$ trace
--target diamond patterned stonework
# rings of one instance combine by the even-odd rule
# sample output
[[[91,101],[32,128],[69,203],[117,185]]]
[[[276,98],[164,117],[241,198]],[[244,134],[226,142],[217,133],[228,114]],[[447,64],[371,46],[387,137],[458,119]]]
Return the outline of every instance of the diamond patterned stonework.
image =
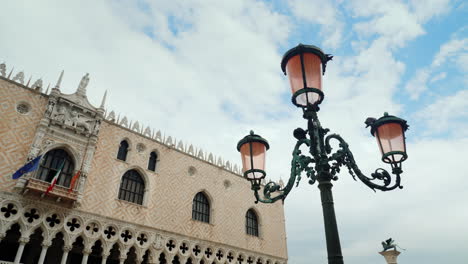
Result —
[[[58,235],[63,237],[63,249],[70,250],[69,258],[87,251],[92,258],[105,256],[119,262],[128,258],[134,258],[137,263],[160,263],[159,259],[176,263],[258,263],[287,264],[287,255],[283,205],[279,203],[269,205],[255,204],[249,183],[239,175],[238,167],[210,153],[154,131],[136,122],[128,121],[126,117],[121,118],[112,111],[106,118],[104,106],[105,97],[100,107],[93,106],[87,99],[86,92],[95,87],[88,87],[89,75],[84,76],[75,94],[63,94],[60,88],[64,73],[49,94],[43,94],[41,89],[34,89],[0,75],[0,238],[4,238],[10,228],[18,224],[22,239],[29,241],[39,226],[42,233],[42,245],[53,245],[53,239]],[[63,149],[70,156],[74,166],[73,175],[78,175],[74,186],[57,186],[45,196],[44,192],[50,183],[37,177],[38,171],[27,173],[17,180],[12,180],[12,174],[28,161],[53,149]],[[144,182],[142,205],[118,199],[122,176],[129,170],[136,170]],[[210,216],[209,223],[192,220],[192,204],[194,196],[202,191],[210,203]],[[245,231],[245,215],[250,208],[258,214],[259,237],[247,235]],[[125,162],[116,158],[121,140],[125,140],[130,144]],[[157,153],[157,164],[154,171],[147,169],[151,152]],[[100,251],[96,249],[95,242],[99,241]],[[37,254],[42,252],[39,244]]]

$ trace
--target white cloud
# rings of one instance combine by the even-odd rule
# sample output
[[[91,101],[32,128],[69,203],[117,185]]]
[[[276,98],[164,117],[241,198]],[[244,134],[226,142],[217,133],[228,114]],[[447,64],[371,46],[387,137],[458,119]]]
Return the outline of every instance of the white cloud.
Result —
[[[268,178],[289,178],[290,154],[294,141],[292,129],[306,126],[299,110],[283,100],[289,92],[288,84],[279,67],[282,53],[277,46],[284,45],[295,26],[291,24],[294,20],[275,11],[267,4],[257,1],[151,1],[139,6],[132,1],[105,2],[101,1],[83,1],[78,3],[59,1],[26,2],[10,1],[3,3],[0,24],[4,37],[0,43],[1,57],[7,64],[54,82],[61,69],[65,68],[64,92],[73,92],[84,72],[90,72],[91,80],[87,91],[92,102],[98,103],[105,89],[109,90],[108,107],[171,135],[235,162],[240,161],[234,145],[252,128],[270,141],[267,165]],[[468,144],[460,135],[450,140],[436,140],[409,129],[409,159],[404,165],[403,190],[375,194],[343,172],[334,188],[338,221],[346,263],[379,263],[384,260],[377,254],[382,240],[393,235],[402,246],[410,249],[404,254],[417,262],[420,256],[411,249],[424,247],[445,256],[452,246],[462,252],[462,235],[467,233],[463,220],[467,218],[461,204],[467,200],[463,195],[468,183],[461,171]],[[321,34],[332,47],[339,47],[343,42],[344,22],[341,14],[349,7],[359,24],[357,41],[364,44],[355,53],[336,57],[329,63],[324,80],[325,100],[319,114],[323,125],[342,135],[347,141],[363,171],[369,173],[382,164],[376,143],[363,123],[367,116],[378,117],[385,111],[398,115],[403,107],[393,98],[400,86],[405,64],[394,56],[394,50],[424,33],[423,22],[439,14],[433,10],[424,10],[395,1],[355,1],[351,3],[322,1],[319,9],[307,2],[294,1],[291,5],[292,12],[301,18],[301,22],[321,25]],[[312,259],[325,260],[325,246],[319,192],[315,185],[310,187],[304,179],[300,186],[291,192],[285,203],[290,259],[290,263],[306,264]],[[426,108],[427,117],[422,113],[416,119],[433,121],[433,126],[463,127],[467,100],[465,92],[445,98]],[[441,76],[437,70],[419,77],[424,84]],[[449,45],[439,54],[458,54]],[[427,244],[427,240],[441,238],[441,244]],[[456,56],[461,66],[465,64],[465,56]],[[453,222],[447,229],[439,223]]]
[[[455,38],[456,39],[453,39],[448,42],[441,45],[440,50],[436,56],[435,56],[431,66],[434,67],[438,67],[440,66],[448,60],[453,57],[456,57],[463,54],[459,54],[464,52],[466,53],[468,50],[468,38],[459,39]]]
[[[451,8],[450,5],[450,0],[428,0],[424,1],[416,0],[410,0],[410,4],[415,15],[418,20],[422,22],[426,22],[434,17],[438,17],[449,12]]]
[[[415,119],[425,123],[426,123],[429,129],[426,132],[427,135],[442,133],[448,133],[452,136],[459,137],[468,137],[468,125],[466,121],[468,118],[468,90],[461,90],[455,94],[443,97],[431,104],[427,106],[415,114]]]
[[[445,72],[440,72],[440,73],[435,75],[430,79],[429,83],[433,83],[444,79],[447,77],[447,73]]]
[[[418,70],[413,78],[409,80],[405,86],[405,90],[410,94],[410,98],[414,100],[418,99],[420,95],[422,92],[427,90],[427,83],[430,77],[431,73],[430,69],[424,68]]]
[[[355,0],[350,2],[350,8],[356,17],[363,17],[371,19],[356,23],[353,27],[356,31],[358,33],[364,37],[369,37],[375,35],[386,40],[391,46],[389,47],[402,47],[409,41],[425,33],[425,32],[417,18],[411,11],[407,5],[399,1],[387,1],[383,2],[378,0],[374,1]]]
[[[321,29],[320,36],[323,41],[323,45],[331,49],[336,49],[342,44],[343,38],[344,22],[341,18],[342,16],[339,10],[339,3],[335,1],[305,0],[293,0],[288,2],[291,9],[294,15],[295,16],[305,21],[320,25]],[[317,37],[310,37],[316,41]]]
[[[453,62],[458,66],[458,70],[463,73],[468,73],[468,66],[465,65],[468,63],[468,38],[460,39],[454,38],[441,45],[439,52],[435,55],[431,65],[417,70],[415,74],[407,83],[405,87],[406,92],[409,93],[411,99],[415,100],[419,98],[422,92],[426,91],[428,88],[428,82],[432,83],[442,79],[446,78],[447,74],[448,73],[444,72],[437,74],[437,70],[445,64],[449,62]]]

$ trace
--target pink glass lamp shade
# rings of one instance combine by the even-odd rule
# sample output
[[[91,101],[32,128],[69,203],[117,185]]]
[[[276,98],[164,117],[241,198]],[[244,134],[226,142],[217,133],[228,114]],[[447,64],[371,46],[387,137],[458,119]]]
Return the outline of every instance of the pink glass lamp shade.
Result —
[[[388,113],[385,113],[384,116],[375,121],[371,126],[371,134],[376,137],[382,156],[382,161],[395,165],[400,163],[407,159],[405,136],[405,132],[408,128],[407,122],[404,120],[395,116],[388,115]]]
[[[240,140],[237,146],[238,151],[241,153],[241,157],[243,165],[243,172],[244,176],[247,180],[251,181],[253,186],[256,185],[260,186],[260,181],[266,176],[265,169],[265,158],[266,152],[269,148],[269,144],[265,139],[260,136],[255,134],[251,131],[249,135]]]
[[[282,59],[281,66],[284,73],[289,76],[290,85],[293,96],[292,100],[295,105],[299,107],[306,107],[310,105],[317,105],[322,102],[324,95],[322,89],[322,76],[325,72],[326,63],[333,57],[327,54],[326,54],[319,48],[315,46],[299,44],[299,45],[286,52]]]

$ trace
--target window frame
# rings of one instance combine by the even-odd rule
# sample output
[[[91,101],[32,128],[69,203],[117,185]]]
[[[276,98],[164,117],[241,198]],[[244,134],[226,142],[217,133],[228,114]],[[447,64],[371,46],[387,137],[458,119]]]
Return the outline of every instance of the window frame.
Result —
[[[121,139],[119,146],[117,156],[116,155],[117,160],[126,161],[127,161],[129,149],[130,149],[130,144],[128,140],[127,139],[123,139],[122,141]],[[124,143],[124,141],[127,146],[124,150],[122,144]]]
[[[203,192],[198,192],[194,197],[192,201],[192,220],[198,221],[206,223],[210,223],[211,213],[211,206],[210,201],[207,195]]]
[[[148,164],[147,169],[154,172],[156,171],[158,160],[158,155],[157,151],[152,151],[151,153],[150,151],[150,156],[148,160]],[[154,160],[152,160],[153,156],[154,153]]]
[[[246,223],[245,221],[246,234],[249,235],[259,237],[260,232],[259,231],[259,218],[257,212],[251,208],[246,213],[245,217]]]
[[[118,199],[124,201],[129,202],[134,204],[143,205],[145,196],[146,189],[146,184],[145,179],[141,173],[134,169],[130,169],[125,172],[122,176],[120,182],[118,195]]]
[[[60,174],[57,181],[56,185],[64,187],[69,187],[72,179],[75,172],[75,163],[72,155],[65,149],[60,147],[48,150],[41,159],[38,170],[35,176],[36,179],[50,183],[53,179],[63,161],[64,161],[64,165]]]

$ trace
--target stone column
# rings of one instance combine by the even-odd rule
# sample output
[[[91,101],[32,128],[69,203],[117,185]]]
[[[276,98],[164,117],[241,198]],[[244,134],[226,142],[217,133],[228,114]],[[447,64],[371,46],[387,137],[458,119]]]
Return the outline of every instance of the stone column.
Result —
[[[92,250],[86,249],[84,250],[83,251],[83,255],[81,264],[87,264],[89,255],[90,255],[91,251]]]
[[[119,264],[124,264],[124,263],[126,259],[126,257],[121,257],[119,258],[120,260]]]
[[[17,252],[16,250],[16,254],[15,261],[12,263],[16,264],[19,264],[20,260],[21,262],[21,258],[23,255],[24,247],[29,241],[29,237],[20,237],[19,242],[20,245],[19,246]]]
[[[25,245],[29,242],[29,237],[21,237],[19,240],[19,246],[15,257],[14,264],[19,264],[24,250]]]
[[[136,263],[138,263],[139,264],[143,262],[143,257],[142,256],[140,257],[139,255],[136,259]]]
[[[39,259],[38,264],[43,264],[47,253],[48,248],[51,246],[51,242],[47,241],[48,242],[43,242],[42,245],[42,249],[40,254],[40,258]]]
[[[179,261],[181,264],[185,264],[187,262],[188,256],[179,256]]]
[[[159,264],[159,260],[160,254],[164,251],[161,249],[155,249],[157,250],[153,250],[150,255],[148,262],[148,264]]]
[[[63,253],[62,257],[61,264],[66,264],[68,256],[69,251],[73,248],[70,246],[64,246],[63,249]]]
[[[385,261],[386,259],[387,264],[397,264],[397,259],[398,255],[402,252],[400,252],[396,250],[391,250],[387,251],[383,251],[378,253],[385,257]]]
[[[103,253],[102,256],[101,264],[106,264],[108,256],[110,255],[108,254]]]

